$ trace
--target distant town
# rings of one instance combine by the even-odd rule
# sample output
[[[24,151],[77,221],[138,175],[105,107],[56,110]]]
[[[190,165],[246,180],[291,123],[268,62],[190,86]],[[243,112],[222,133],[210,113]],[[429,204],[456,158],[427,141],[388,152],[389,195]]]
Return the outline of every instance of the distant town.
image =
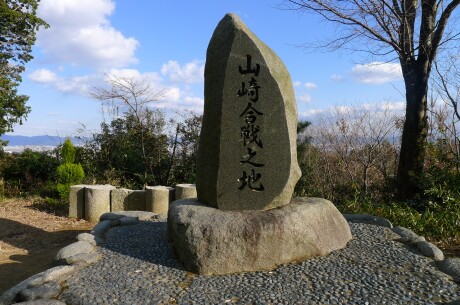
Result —
[[[7,141],[8,145],[3,148],[5,152],[11,153],[24,151],[22,150],[27,149],[31,149],[37,151],[42,151],[51,150],[63,143],[67,137],[53,136],[44,135],[38,136],[22,136],[6,135],[2,135],[0,138],[3,141]],[[75,146],[84,143],[84,139],[72,137],[71,139]]]

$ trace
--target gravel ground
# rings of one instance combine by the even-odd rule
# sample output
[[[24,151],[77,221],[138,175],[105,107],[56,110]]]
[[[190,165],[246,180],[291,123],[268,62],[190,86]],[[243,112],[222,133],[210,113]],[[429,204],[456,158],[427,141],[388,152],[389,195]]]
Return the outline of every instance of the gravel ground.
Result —
[[[345,249],[335,252],[328,256],[309,260],[303,263],[284,265],[271,272],[255,272],[215,276],[200,276],[185,272],[174,256],[167,238],[166,222],[156,221],[144,221],[137,225],[112,228],[107,235],[107,243],[98,249],[103,255],[103,259],[98,263],[82,269],[68,281],[68,288],[60,296],[60,300],[69,304],[235,304],[441,304],[460,299],[460,287],[446,275],[437,270],[432,260],[418,254],[401,243],[393,241],[398,236],[386,228],[370,225],[349,223],[354,237]]]

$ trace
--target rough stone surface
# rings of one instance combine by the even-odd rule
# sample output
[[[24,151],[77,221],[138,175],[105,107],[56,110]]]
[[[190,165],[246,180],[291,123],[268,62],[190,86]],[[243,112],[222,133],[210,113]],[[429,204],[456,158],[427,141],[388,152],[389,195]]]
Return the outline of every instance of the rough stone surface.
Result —
[[[161,214],[167,214],[169,206],[170,200],[170,189],[164,186],[155,186],[151,187],[146,187],[146,210],[154,213]]]
[[[400,226],[392,228],[393,232],[394,232],[400,236],[401,236],[400,241],[407,243],[414,243],[421,242],[425,241],[425,238],[422,236],[420,236],[415,233],[409,229],[402,227],[398,227]]]
[[[118,220],[126,216],[132,217],[136,217],[140,220],[147,220],[158,217],[158,214],[152,212],[144,211],[119,211],[121,212],[116,212],[106,213],[102,215],[101,214],[100,221],[109,220]]]
[[[168,217],[168,224],[169,236],[173,241],[180,260],[184,263],[186,269],[199,274],[224,274],[238,272],[261,270],[270,270],[281,264],[308,259],[317,256],[322,256],[328,254],[332,251],[344,248],[348,241],[352,238],[348,224],[340,213],[330,201],[318,198],[295,198],[291,203],[282,207],[265,211],[226,211],[200,204],[196,199],[180,200],[176,201],[171,205]]]
[[[229,304],[252,305],[298,305],[302,304],[393,305],[445,305],[460,298],[460,285],[452,281],[451,277],[439,271],[431,259],[415,253],[405,245],[395,240],[398,236],[386,227],[357,223],[349,223],[353,238],[343,250],[334,251],[329,255],[310,259],[303,262],[283,265],[272,271],[236,273],[216,276],[196,275],[186,272],[171,248],[167,238],[167,223],[162,221],[150,220],[135,226],[115,227],[108,232],[104,245],[97,250],[103,254],[103,259],[97,263],[81,269],[67,281],[68,289],[64,290],[59,299],[67,304],[78,305],[101,304],[145,304],[218,305]]]
[[[97,262],[101,259],[101,255],[100,254],[96,252],[91,252],[93,253],[80,253],[70,257],[65,258],[64,260],[67,264],[71,265],[75,264],[81,267],[89,265]]]
[[[133,190],[121,188],[122,189],[116,189],[111,191],[111,212],[124,211],[146,211],[146,192],[143,190]]]
[[[392,223],[388,220],[384,218],[371,215],[367,214],[343,214],[344,217],[347,221],[361,223],[372,224],[386,227],[390,228],[394,228],[393,227]]]
[[[89,243],[93,246],[99,245],[103,243],[103,239],[92,234],[86,233],[81,233],[77,236],[77,240],[80,241],[85,241]]]
[[[193,198],[197,198],[197,194],[196,187],[194,184],[177,184],[175,190],[175,198],[176,200]]]
[[[91,253],[94,249],[93,244],[92,246],[89,242],[83,241],[78,241],[76,242],[71,244],[63,248],[58,252],[56,256],[55,261],[65,263],[66,259],[81,253]]]
[[[432,258],[436,261],[441,261],[444,259],[444,255],[442,251],[432,243],[424,241],[421,241],[416,243],[417,249],[425,256]]]
[[[449,275],[453,278],[453,280],[459,283],[460,283],[460,257],[454,257],[452,258],[446,258],[445,260],[439,261],[437,263],[438,268],[445,273]]]
[[[57,300],[53,300],[41,299],[39,300],[29,301],[17,303],[14,304],[23,305],[66,305],[66,303]]]
[[[100,216],[105,213],[110,211],[110,196],[111,190],[115,190],[115,187],[110,185],[93,185],[85,188],[85,220],[92,222],[97,222]]]
[[[121,226],[134,225],[139,223],[141,221],[138,218],[138,217],[125,216],[119,219],[120,224],[119,225]]]
[[[85,187],[88,185],[74,185],[70,187],[69,204],[69,217],[71,218],[84,219],[85,217]]]
[[[59,284],[55,282],[48,282],[44,284],[37,287],[27,288],[23,290],[19,293],[19,299],[22,301],[31,301],[39,299],[49,299],[57,297],[60,293],[62,289],[60,284]]]
[[[113,221],[119,220],[120,219],[116,219],[114,220],[103,220],[97,223],[93,229],[91,230],[91,234],[95,235],[93,236],[101,237],[112,227]]]
[[[265,44],[257,38],[235,14],[227,14],[220,22],[214,32],[207,50],[205,72],[204,114],[198,151],[196,181],[198,197],[200,202],[225,210],[257,210],[268,209],[287,204],[291,199],[294,187],[301,174],[296,155],[297,117],[296,101],[290,76],[285,66],[278,56]]]
[[[77,270],[74,266],[57,266],[32,276],[28,278],[16,285],[11,288],[5,292],[0,296],[0,305],[10,304],[14,303],[16,296],[23,290],[29,287],[35,287],[51,281],[59,282],[65,280]]]

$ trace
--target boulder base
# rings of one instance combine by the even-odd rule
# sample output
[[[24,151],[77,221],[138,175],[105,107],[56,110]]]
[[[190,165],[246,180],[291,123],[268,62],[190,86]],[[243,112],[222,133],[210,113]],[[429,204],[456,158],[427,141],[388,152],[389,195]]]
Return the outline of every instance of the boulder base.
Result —
[[[223,274],[252,271],[272,270],[281,264],[302,261],[313,257],[326,255],[335,250],[342,249],[352,237],[348,224],[342,215],[330,201],[319,198],[293,198],[290,204],[274,209],[262,211],[229,211],[217,209],[200,203],[195,199],[186,199],[175,201],[170,207],[168,215],[168,232],[179,258],[187,270],[199,274]]]

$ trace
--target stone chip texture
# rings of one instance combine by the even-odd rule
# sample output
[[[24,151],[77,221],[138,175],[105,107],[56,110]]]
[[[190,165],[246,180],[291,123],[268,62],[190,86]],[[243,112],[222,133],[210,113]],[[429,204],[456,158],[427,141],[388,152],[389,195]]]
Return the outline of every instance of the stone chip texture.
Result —
[[[59,284],[55,282],[49,282],[37,287],[28,288],[23,290],[19,293],[19,297],[21,301],[31,301],[39,299],[49,299],[57,297],[60,293],[62,289],[60,284]]]
[[[227,14],[216,27],[207,50],[205,70],[204,108],[203,123],[200,135],[196,179],[197,195],[200,202],[225,210],[262,210],[284,205],[290,202],[294,187],[301,174],[296,155],[297,117],[296,102],[291,78],[284,64],[273,51],[250,31],[240,18],[233,14]],[[263,148],[250,142],[245,146],[242,139],[242,128],[247,124],[243,113],[250,104],[261,113],[254,123],[257,130],[257,139],[261,141]],[[257,80],[258,90],[258,100],[254,103],[249,96],[238,97],[238,92],[242,87],[242,82],[250,83],[252,75]],[[242,182],[238,181],[244,174],[251,175],[255,169],[253,187],[258,188],[263,184],[264,190],[260,192],[250,190],[248,184],[241,190]],[[257,76],[251,74],[241,75],[238,68],[246,69],[248,61],[247,55],[251,55],[251,67],[259,65],[260,69]],[[253,167],[248,163],[242,164],[243,157],[255,151],[257,155],[251,158],[251,162],[265,165],[260,167]],[[257,180],[257,174],[262,176]]]
[[[187,270],[200,274],[225,274],[237,272],[264,270],[270,270],[281,264],[309,259],[313,257],[326,255],[332,251],[344,248],[352,237],[348,224],[340,213],[330,201],[318,198],[294,198],[291,203],[282,207],[265,211],[226,211],[210,207],[200,203],[195,199],[178,200],[171,205],[168,216],[168,224],[169,236],[172,240],[177,254]]]
[[[445,260],[437,262],[437,265],[440,270],[449,275],[453,278],[453,280],[459,283],[460,283],[460,257],[455,257],[451,258],[446,258]]]
[[[63,248],[58,252],[56,256],[55,261],[65,263],[66,259],[67,259],[74,256],[78,254],[86,254],[90,253],[94,250],[94,246],[89,243],[90,242],[84,241],[78,241],[76,242],[71,244]]]

